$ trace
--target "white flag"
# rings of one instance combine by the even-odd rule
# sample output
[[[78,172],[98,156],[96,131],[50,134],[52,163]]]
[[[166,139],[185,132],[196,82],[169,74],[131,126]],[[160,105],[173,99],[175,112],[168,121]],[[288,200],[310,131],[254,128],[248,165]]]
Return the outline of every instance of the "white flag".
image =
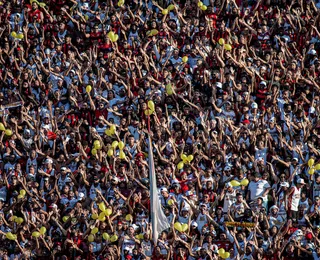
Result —
[[[148,149],[149,149],[148,155],[149,163],[149,168],[150,190],[150,194],[151,214],[152,230],[154,243],[157,243],[157,241],[159,234],[160,233],[164,230],[168,229],[170,226],[169,222],[162,209],[159,198],[156,183],[156,178],[154,164],[153,156],[152,143],[150,136],[149,137],[149,145]]]

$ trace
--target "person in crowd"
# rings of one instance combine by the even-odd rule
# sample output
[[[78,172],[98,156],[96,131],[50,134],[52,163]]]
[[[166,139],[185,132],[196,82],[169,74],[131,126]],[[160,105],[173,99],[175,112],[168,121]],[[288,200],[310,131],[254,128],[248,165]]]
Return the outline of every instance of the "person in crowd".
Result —
[[[320,2],[316,0],[283,1],[273,0],[69,0],[7,0],[0,2],[0,259],[154,260],[253,260],[320,259],[320,60]],[[153,230],[155,221],[153,207],[155,198],[159,203],[169,227],[162,230]],[[151,190],[150,171],[157,186],[156,197]],[[153,157],[153,167],[148,166]]]

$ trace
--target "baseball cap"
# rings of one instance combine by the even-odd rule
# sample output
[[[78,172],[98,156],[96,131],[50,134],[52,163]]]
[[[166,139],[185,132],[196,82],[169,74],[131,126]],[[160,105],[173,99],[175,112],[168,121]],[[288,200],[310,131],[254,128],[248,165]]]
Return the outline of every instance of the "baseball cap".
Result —
[[[161,187],[160,190],[162,192],[168,192],[168,189],[165,187]]]
[[[266,81],[262,81],[261,80],[260,85],[262,85],[266,86],[267,85]]]
[[[257,102],[256,104],[255,102],[251,104],[251,108],[253,109],[257,109],[258,107]]]
[[[111,179],[115,182],[118,183],[119,182],[119,178],[115,176]]]
[[[305,183],[304,179],[300,178],[297,180],[298,185],[299,184],[305,184]]]
[[[317,55],[317,52],[313,49],[309,51],[308,54],[315,55]]]
[[[232,184],[229,182],[228,181],[225,185],[226,188],[232,187]]]
[[[46,159],[45,162],[45,164],[52,163],[53,163],[52,159]]]
[[[222,87],[222,83],[220,82],[216,82],[216,87],[221,89]]]
[[[172,185],[175,184],[180,184],[180,183],[177,179],[173,179],[172,181]]]
[[[272,205],[274,206],[270,207],[270,211],[272,211],[274,209],[280,210],[279,209],[276,205]]]
[[[230,171],[231,170],[230,166],[225,166],[224,169],[224,171]]]
[[[198,223],[196,221],[192,221],[191,224],[192,227],[198,227]]]

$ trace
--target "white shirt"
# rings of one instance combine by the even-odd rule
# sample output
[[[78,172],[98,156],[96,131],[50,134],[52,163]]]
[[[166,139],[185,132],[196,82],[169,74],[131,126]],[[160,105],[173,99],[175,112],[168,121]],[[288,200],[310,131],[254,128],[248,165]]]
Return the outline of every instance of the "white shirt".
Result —
[[[250,200],[254,200],[258,198],[259,197],[263,197],[264,201],[266,201],[267,197],[267,196],[264,197],[262,196],[266,189],[270,188],[271,187],[269,183],[265,180],[260,180],[257,182],[251,181],[249,184],[248,189],[250,192]]]
[[[234,188],[232,192],[226,191],[224,198],[223,212],[228,212],[228,210],[231,206],[232,204],[236,202],[236,191]]]

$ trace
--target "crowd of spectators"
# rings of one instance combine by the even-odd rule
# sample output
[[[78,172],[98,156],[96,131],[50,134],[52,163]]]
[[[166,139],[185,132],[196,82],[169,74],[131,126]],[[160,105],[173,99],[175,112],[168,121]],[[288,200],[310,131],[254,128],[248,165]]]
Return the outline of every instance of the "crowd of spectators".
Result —
[[[306,0],[174,0],[42,0],[1,0],[0,5],[0,238],[0,259],[137,260],[257,260],[320,259],[320,59],[320,1]],[[156,178],[161,205],[170,225],[155,241],[150,218],[150,196],[148,135],[152,140]]]

